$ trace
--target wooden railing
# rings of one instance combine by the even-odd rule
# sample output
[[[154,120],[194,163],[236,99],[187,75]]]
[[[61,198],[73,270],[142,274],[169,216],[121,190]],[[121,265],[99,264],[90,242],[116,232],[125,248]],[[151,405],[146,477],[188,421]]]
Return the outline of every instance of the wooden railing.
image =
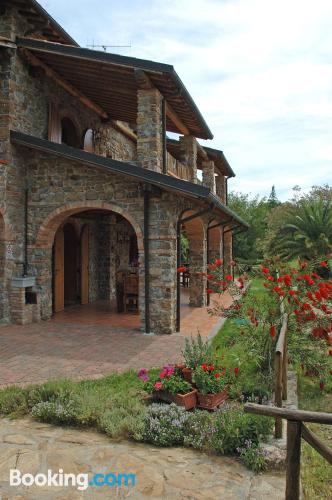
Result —
[[[275,382],[274,386],[275,394],[275,406],[282,408],[282,401],[287,399],[287,370],[288,366],[287,351],[287,331],[288,317],[281,306],[282,318],[282,324],[276,346],[274,363],[275,375]],[[279,439],[282,438],[282,418],[277,417],[275,421],[275,437]]]
[[[287,420],[287,446],[286,469],[286,483],[285,500],[298,500],[300,497],[300,471],[301,449],[301,437],[311,446],[332,465],[332,450],[328,447],[309,429],[305,426],[303,422],[308,422],[332,425],[332,413],[315,412],[289,409],[278,408],[250,403],[246,403],[244,407],[245,412],[281,419],[283,418]]]

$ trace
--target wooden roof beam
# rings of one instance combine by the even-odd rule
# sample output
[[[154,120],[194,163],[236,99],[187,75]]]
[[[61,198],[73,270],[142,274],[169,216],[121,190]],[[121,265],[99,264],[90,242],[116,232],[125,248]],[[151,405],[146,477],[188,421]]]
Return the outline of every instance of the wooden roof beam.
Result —
[[[171,106],[167,101],[166,103],[166,115],[168,119],[172,122],[183,135],[190,135],[190,131],[178,116]]]
[[[22,49],[27,59],[32,66],[41,68],[49,78],[53,80],[70,94],[80,100],[85,106],[93,111],[103,119],[108,119],[108,114],[99,106],[93,102],[87,97],[73,86],[65,80],[52,69],[35,56],[30,52],[24,49]]]

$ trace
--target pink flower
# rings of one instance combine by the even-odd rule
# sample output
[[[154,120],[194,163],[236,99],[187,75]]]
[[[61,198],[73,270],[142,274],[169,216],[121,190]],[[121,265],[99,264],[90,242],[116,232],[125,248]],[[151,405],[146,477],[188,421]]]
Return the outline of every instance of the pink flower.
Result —
[[[149,380],[149,376],[146,369],[142,368],[143,369],[140,369],[138,373],[138,377],[143,381],[145,382]]]
[[[162,383],[158,381],[154,384],[154,388],[157,390],[160,390],[162,387]]]

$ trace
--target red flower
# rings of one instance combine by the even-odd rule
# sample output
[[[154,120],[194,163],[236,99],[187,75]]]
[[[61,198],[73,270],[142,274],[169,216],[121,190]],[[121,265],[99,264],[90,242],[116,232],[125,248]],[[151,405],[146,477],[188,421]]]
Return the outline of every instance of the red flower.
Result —
[[[311,305],[309,303],[305,303],[302,305],[302,309],[305,310],[311,310]]]
[[[202,364],[201,367],[205,372],[207,369],[207,365],[206,364]]]
[[[215,265],[216,267],[220,267],[221,266],[223,262],[222,259],[216,259],[215,261]]]
[[[179,266],[177,269],[178,274],[179,273],[188,271],[187,270],[185,266]]]
[[[270,273],[269,269],[263,266],[262,265],[261,269],[264,274],[270,274]]]
[[[272,282],[274,281],[274,277],[272,276],[268,276],[267,279],[268,280]]]
[[[210,371],[214,371],[215,368],[214,365],[209,365],[208,367],[207,365],[207,370]]]
[[[234,374],[237,376],[239,373],[239,367],[235,367],[234,370]]]
[[[154,385],[154,387],[156,390],[160,390],[162,387],[162,383],[157,381]]]
[[[216,379],[219,379],[221,375],[220,373],[215,373],[214,376]]]
[[[213,280],[214,278],[214,276],[210,274],[207,274],[207,279],[209,280]]]
[[[233,280],[233,277],[230,275],[226,275],[225,278],[225,280],[229,282]]]
[[[211,289],[209,287],[206,291],[207,294],[211,294],[215,292]]]
[[[322,267],[327,268],[328,266],[327,262],[325,261],[321,261],[323,262],[320,262],[319,266]]]
[[[270,330],[270,335],[271,337],[275,337],[276,333],[276,329],[275,325],[271,325]]]
[[[295,296],[296,295],[296,291],[294,290],[289,290],[289,292],[288,292],[290,296]]]
[[[320,388],[320,390],[324,390],[325,385],[324,382],[320,382],[319,386]]]

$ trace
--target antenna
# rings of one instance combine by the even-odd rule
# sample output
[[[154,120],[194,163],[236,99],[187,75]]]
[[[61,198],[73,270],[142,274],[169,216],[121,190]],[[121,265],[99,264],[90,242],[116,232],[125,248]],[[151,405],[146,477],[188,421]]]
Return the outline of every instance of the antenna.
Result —
[[[108,48],[132,48],[131,43],[128,45],[109,45],[103,44],[97,45],[99,44],[94,44],[94,40],[91,45],[87,45],[88,48],[96,49],[98,48],[102,48],[106,53]]]

